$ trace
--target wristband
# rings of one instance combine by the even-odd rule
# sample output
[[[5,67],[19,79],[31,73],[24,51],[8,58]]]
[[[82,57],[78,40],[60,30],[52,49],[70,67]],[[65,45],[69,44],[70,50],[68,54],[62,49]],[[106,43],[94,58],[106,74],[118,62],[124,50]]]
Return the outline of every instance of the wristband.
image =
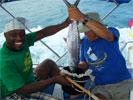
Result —
[[[82,22],[83,25],[87,25],[86,24],[90,19],[89,15],[88,17],[87,15],[84,21],[85,22]]]

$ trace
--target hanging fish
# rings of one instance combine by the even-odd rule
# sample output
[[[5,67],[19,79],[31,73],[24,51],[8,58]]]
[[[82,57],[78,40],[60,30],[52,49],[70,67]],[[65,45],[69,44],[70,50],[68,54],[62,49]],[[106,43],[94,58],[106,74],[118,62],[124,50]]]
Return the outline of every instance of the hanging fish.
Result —
[[[66,42],[67,42],[67,46],[68,56],[68,63],[69,69],[73,72],[74,69],[78,67],[79,61],[80,47],[80,36],[78,28],[77,22],[73,20],[73,24],[72,22],[69,26],[69,29]],[[70,4],[67,0],[63,0],[65,4],[66,4],[68,8],[74,5],[75,6],[77,6],[78,5],[80,0],[75,0],[77,1],[73,4]]]
[[[75,21],[69,25],[69,30],[67,36],[67,42],[66,40],[67,44],[68,56],[68,65],[71,71],[72,71],[77,67],[78,67],[79,60],[80,50],[80,34],[78,28],[77,22]]]

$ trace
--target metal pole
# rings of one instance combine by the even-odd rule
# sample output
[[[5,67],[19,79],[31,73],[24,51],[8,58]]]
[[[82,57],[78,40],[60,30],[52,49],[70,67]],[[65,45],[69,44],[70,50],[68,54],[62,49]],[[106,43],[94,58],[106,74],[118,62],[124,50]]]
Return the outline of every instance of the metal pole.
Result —
[[[52,49],[44,42],[41,40],[40,41],[40,42],[53,52],[59,59],[61,57]]]
[[[8,13],[8,14],[14,18],[16,17],[14,16],[7,10],[3,7],[1,3],[0,4],[1,8]]]
[[[121,49],[121,53],[127,45],[129,43],[133,43],[133,41],[128,41],[128,43],[127,41]]]
[[[67,54],[67,50],[63,55],[56,60],[56,63]]]
[[[102,21],[107,17],[114,11],[116,11],[114,10],[120,6],[120,4],[117,4],[115,8],[114,8],[101,19],[101,21]]]

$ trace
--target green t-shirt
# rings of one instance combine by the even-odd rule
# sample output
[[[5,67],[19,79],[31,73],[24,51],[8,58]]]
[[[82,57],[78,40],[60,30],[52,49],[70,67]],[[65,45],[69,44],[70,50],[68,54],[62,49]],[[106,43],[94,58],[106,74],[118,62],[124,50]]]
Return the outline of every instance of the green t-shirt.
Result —
[[[10,95],[16,91],[14,90],[16,90],[24,86],[25,84],[34,82],[35,80],[32,69],[32,62],[30,53],[29,48],[30,46],[34,45],[34,43],[36,38],[36,34],[35,32],[33,33],[27,34],[26,37],[26,41],[24,45],[24,47],[21,51],[15,52],[11,51],[6,47],[6,43],[4,43],[2,48],[0,50],[0,85],[2,98],[6,98],[5,97]]]

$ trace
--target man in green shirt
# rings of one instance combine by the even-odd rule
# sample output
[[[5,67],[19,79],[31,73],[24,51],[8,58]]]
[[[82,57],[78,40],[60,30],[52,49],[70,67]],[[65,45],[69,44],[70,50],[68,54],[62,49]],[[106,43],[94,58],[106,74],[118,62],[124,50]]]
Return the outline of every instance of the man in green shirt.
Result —
[[[47,87],[55,83],[57,83],[65,85],[69,85],[70,84],[67,80],[66,82],[65,76],[59,74],[60,72],[55,62],[49,59],[47,59],[44,61],[34,69],[34,72],[32,69],[32,64],[31,55],[29,49],[29,47],[34,45],[34,41],[35,42],[43,38],[54,34],[64,28],[68,26],[71,22],[68,18],[61,24],[53,26],[50,26],[36,32],[31,33],[27,34],[25,33],[26,23],[26,19],[22,18],[23,17],[19,17],[14,19],[13,19],[8,22],[5,27],[4,35],[6,39],[6,42],[5,42],[0,50],[0,85],[2,98],[5,100],[17,100],[21,98],[22,99],[48,99],[50,98],[51,100],[56,98],[40,92],[38,91],[41,91]],[[42,81],[36,81],[35,77],[36,78],[37,78]],[[48,77],[49,76],[52,78],[48,79]]]

